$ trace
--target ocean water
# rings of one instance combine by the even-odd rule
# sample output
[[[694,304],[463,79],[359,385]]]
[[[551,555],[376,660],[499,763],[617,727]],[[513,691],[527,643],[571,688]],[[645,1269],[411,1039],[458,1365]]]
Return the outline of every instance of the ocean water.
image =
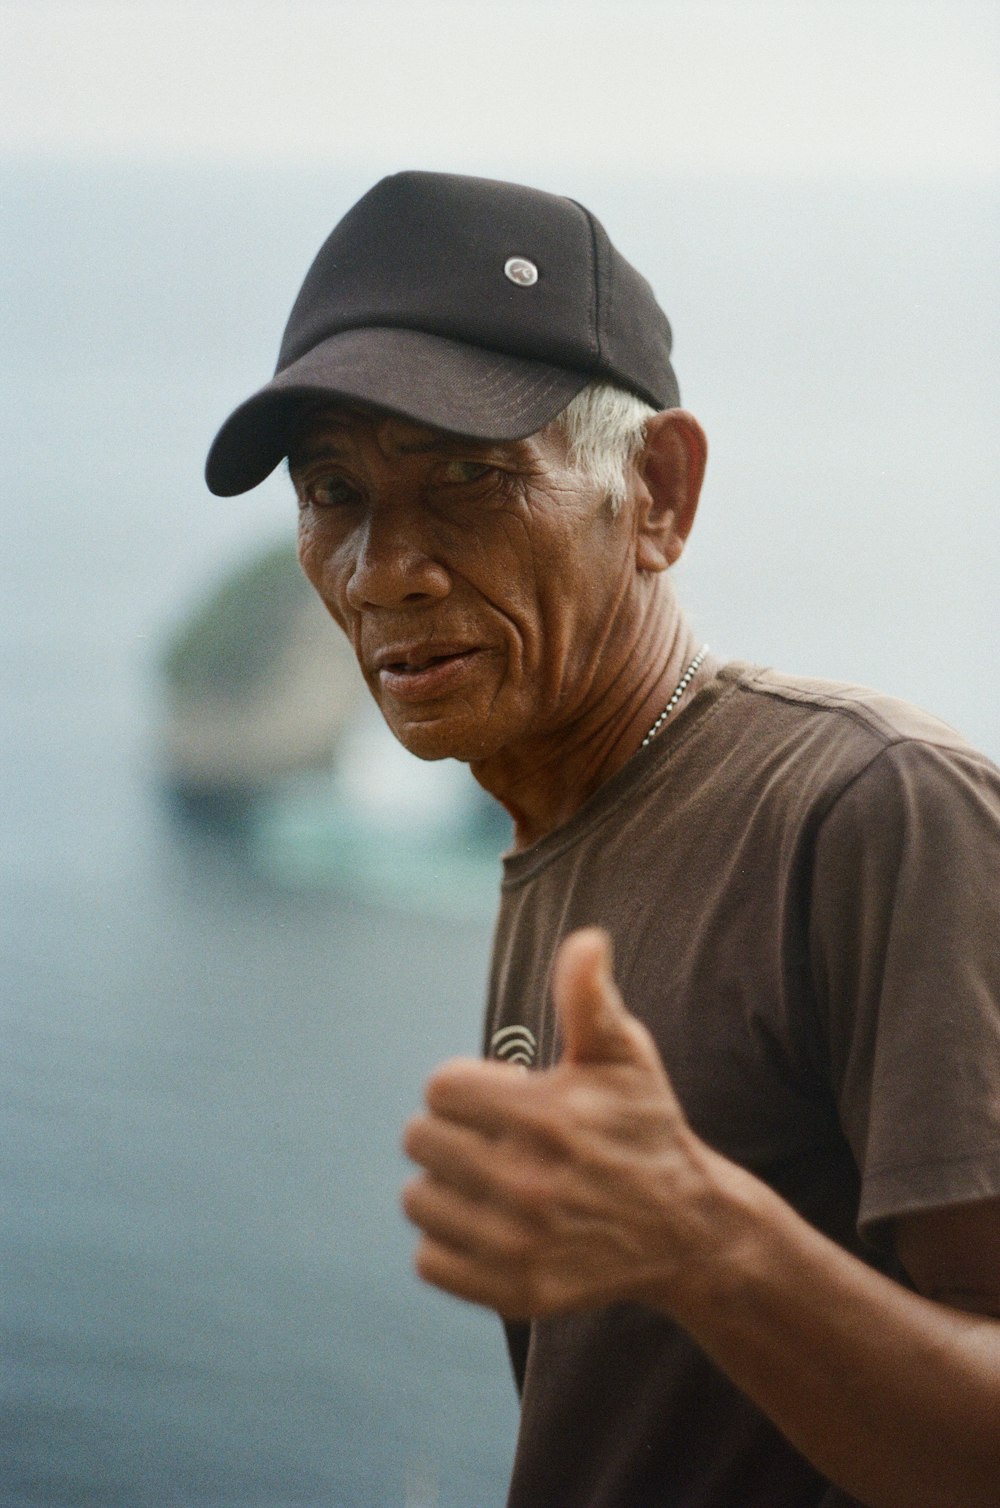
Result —
[[[0,273],[4,541],[0,609],[3,728],[2,1218],[0,1500],[8,1508],[300,1508],[485,1508],[502,1503],[517,1417],[496,1320],[420,1288],[410,1272],[411,1237],[398,1213],[399,1133],[429,1069],[445,1055],[475,1050],[490,931],[488,916],[420,910],[417,898],[280,884],[248,868],[238,847],[178,829],[159,788],[157,659],[168,630],[225,567],[292,529],[288,492],[277,477],[249,499],[211,500],[199,476],[206,445],[227,410],[267,375],[290,299],[319,241],[368,180],[328,175],[5,163],[0,168],[5,217]],[[605,181],[576,178],[555,186],[588,201],[654,284],[673,321],[684,398],[707,426],[713,451],[701,518],[678,584],[717,652],[877,684],[930,706],[998,757],[997,646],[997,193],[984,185]]]

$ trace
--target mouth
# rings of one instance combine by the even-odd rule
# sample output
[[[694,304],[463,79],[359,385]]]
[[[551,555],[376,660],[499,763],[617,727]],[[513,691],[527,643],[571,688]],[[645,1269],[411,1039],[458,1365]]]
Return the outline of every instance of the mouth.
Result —
[[[419,648],[389,649],[378,655],[375,664],[380,688],[399,700],[410,702],[422,701],[447,694],[460,686],[482,653],[479,649],[453,645],[433,645]]]

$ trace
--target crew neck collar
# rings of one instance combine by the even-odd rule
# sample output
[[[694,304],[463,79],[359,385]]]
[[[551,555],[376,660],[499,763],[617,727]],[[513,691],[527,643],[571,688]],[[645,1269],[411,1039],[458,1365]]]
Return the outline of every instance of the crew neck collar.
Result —
[[[650,743],[636,751],[620,769],[594,791],[569,819],[524,849],[510,851],[503,855],[503,888],[510,888],[523,882],[563,852],[572,847],[613,814],[625,802],[632,800],[647,782],[661,778],[661,769],[671,761],[733,688],[732,678],[726,674],[727,666],[717,657],[709,655],[704,663],[707,678],[687,703],[683,705]]]

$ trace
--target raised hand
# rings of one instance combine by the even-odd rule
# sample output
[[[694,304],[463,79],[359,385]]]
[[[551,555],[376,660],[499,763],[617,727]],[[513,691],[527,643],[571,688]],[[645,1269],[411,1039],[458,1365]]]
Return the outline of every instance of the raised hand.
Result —
[[[540,1316],[632,1298],[660,1303],[702,1242],[712,1239],[708,1224],[715,1157],[688,1128],[651,1036],[627,1010],[612,977],[609,940],[598,929],[584,929],[565,939],[556,958],[552,987],[565,1049],[556,1068],[531,1074],[494,1061],[456,1060],[437,1070],[426,1087],[427,1112],[408,1124],[404,1149],[424,1170],[403,1191],[404,1212],[423,1231],[415,1262],[421,1277],[453,1294],[494,1308],[508,1317]]]

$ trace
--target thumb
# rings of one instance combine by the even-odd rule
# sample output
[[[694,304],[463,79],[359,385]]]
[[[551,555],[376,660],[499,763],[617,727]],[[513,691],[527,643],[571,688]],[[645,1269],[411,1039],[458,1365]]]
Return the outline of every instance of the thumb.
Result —
[[[612,954],[610,938],[602,929],[591,927],[572,932],[561,944],[554,959],[552,989],[563,1040],[562,1061],[577,1063],[630,1063],[662,1069],[657,1049],[645,1028],[628,1012],[612,975]]]

